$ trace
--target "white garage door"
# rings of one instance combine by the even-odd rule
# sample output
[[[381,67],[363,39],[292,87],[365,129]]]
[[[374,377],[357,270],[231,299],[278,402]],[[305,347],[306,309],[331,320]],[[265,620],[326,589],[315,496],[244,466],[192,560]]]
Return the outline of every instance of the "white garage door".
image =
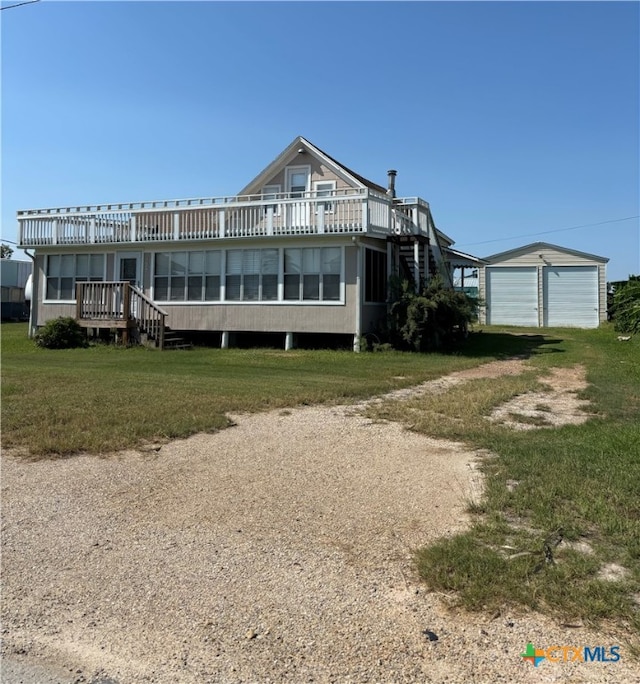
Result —
[[[565,326],[589,328],[597,328],[599,323],[598,300],[598,279],[597,266],[573,266],[569,267],[545,267],[543,276],[544,280],[544,326]]]
[[[488,324],[527,326],[538,326],[538,296],[537,269],[533,267],[491,267],[486,269],[487,320]]]

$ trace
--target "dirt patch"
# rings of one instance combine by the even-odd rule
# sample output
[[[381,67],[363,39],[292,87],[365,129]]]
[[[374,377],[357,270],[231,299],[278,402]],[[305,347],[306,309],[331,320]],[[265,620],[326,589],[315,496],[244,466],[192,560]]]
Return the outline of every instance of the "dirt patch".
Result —
[[[415,398],[427,394],[431,395],[444,393],[456,386],[473,379],[488,379],[506,376],[519,375],[529,368],[523,359],[510,359],[506,360],[490,362],[474,368],[458,371],[436,379],[428,381],[416,386],[397,390],[354,404],[351,408],[354,412],[368,406],[377,405],[389,400],[405,400]]]
[[[625,581],[631,574],[627,568],[615,563],[609,563],[602,566],[598,574],[598,578],[604,581],[615,582]]]
[[[489,417],[489,420],[517,430],[530,430],[571,424],[575,425],[585,423],[591,415],[586,411],[589,405],[589,401],[578,398],[577,393],[587,387],[586,372],[583,366],[578,365],[570,368],[552,368],[550,375],[540,378],[540,382],[548,386],[548,390],[528,393],[516,397],[496,408]]]
[[[151,452],[123,452],[102,459],[87,455],[56,461],[27,462],[4,452],[2,479],[3,682],[46,682],[42,666],[59,682],[237,683],[242,682],[473,682],[514,681],[537,684],[541,674],[519,656],[527,644],[603,643],[607,637],[584,629],[567,631],[547,618],[532,614],[468,615],[450,610],[440,595],[428,592],[414,570],[412,549],[468,526],[467,503],[480,494],[482,482],[475,464],[482,454],[457,443],[434,440],[405,430],[398,424],[369,421],[349,407],[313,407],[234,417],[237,425],[221,432],[152,446]],[[636,681],[638,672],[624,654],[612,678],[603,664],[565,665],[559,677],[585,682]],[[491,364],[422,385],[417,391],[525,369],[520,361]],[[24,674],[30,664],[37,672]]]

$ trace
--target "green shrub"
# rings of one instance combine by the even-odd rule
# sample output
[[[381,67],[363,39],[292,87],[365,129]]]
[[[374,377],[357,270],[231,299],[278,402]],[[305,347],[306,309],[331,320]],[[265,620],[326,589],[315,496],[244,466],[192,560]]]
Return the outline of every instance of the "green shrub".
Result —
[[[73,317],[60,317],[56,319],[48,321],[36,334],[34,338],[37,345],[44,348],[53,349],[67,349],[87,346],[86,335],[85,331],[77,322]]]
[[[629,281],[618,284],[613,295],[613,305],[610,313],[614,321],[615,330],[619,332],[632,333],[640,333],[640,276],[631,276]]]
[[[474,320],[477,303],[464,293],[447,288],[439,277],[435,277],[417,291],[412,282],[404,280],[391,283],[392,301],[389,311],[388,330],[389,341],[397,348],[418,351],[426,351],[450,348],[458,341],[466,337],[469,323]]]

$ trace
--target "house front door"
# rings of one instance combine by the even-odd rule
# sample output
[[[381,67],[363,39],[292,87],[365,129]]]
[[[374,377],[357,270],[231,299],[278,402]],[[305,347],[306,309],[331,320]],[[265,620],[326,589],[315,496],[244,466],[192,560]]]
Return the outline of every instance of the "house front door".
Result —
[[[142,284],[141,264],[142,260],[141,254],[137,253],[124,252],[118,254],[116,268],[116,280],[128,282],[135,287],[141,290]]]
[[[115,280],[125,281],[138,289],[142,290],[142,257],[141,253],[123,252],[117,254]],[[137,305],[138,299],[129,292],[128,294],[130,298],[129,307],[130,315],[137,316]],[[118,302],[118,308],[122,307],[123,301]],[[118,297],[126,296],[123,291]]]
[[[285,190],[292,201],[288,203],[288,223],[290,227],[304,227],[309,225],[310,211],[310,206],[307,194],[310,188],[310,183],[311,169],[307,166],[286,167],[286,188]]]

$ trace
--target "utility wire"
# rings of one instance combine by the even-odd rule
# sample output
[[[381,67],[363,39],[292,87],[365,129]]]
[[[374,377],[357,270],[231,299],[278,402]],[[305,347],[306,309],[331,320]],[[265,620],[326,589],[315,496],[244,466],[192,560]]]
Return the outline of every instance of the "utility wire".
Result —
[[[640,218],[640,215],[639,215],[588,224],[583,224],[576,226],[532,233],[516,235],[471,243],[464,243],[460,246],[465,247],[479,245],[497,242],[501,242],[519,238],[543,235],[574,230],[582,228],[591,227],[626,221],[634,219]]]
[[[0,8],[0,11],[3,10],[19,7],[24,5],[33,4],[37,2],[40,2],[40,0],[26,0],[25,2],[21,2],[16,4],[5,7]]]

